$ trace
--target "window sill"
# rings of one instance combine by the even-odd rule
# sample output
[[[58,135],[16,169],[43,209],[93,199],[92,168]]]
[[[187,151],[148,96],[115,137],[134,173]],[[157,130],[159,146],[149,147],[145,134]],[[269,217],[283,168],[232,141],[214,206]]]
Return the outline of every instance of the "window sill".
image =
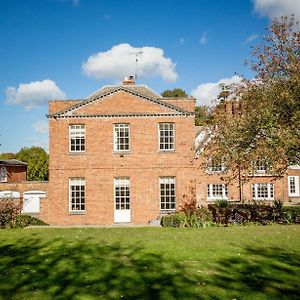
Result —
[[[79,155],[85,155],[86,153],[86,151],[80,151],[82,152],[79,151],[77,152],[70,152],[67,154],[72,155],[76,155],[74,156]]]
[[[176,212],[176,209],[170,209],[162,210],[161,208],[160,212],[161,216],[163,214],[168,214]]]
[[[69,215],[83,215],[87,213],[84,211],[69,211]]]
[[[175,149],[173,150],[158,150],[158,153],[161,154],[171,153],[175,153]]]
[[[132,153],[129,151],[115,151],[114,150],[113,155],[117,155],[121,156],[125,155],[129,155]]]

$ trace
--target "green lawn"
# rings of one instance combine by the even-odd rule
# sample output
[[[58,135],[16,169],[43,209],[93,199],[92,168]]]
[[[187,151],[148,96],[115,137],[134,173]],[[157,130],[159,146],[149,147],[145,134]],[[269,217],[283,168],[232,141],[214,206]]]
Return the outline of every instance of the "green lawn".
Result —
[[[152,299],[286,299],[300,299],[300,225],[283,226],[274,225],[272,226],[259,226],[197,229],[185,228],[181,229],[165,228],[97,228],[57,229],[53,228],[33,229],[0,230],[0,299]]]

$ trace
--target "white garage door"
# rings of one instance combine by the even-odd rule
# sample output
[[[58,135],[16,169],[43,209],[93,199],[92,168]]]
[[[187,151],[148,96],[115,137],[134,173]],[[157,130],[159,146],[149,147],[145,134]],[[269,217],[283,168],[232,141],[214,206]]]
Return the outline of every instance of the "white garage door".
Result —
[[[27,191],[29,192],[24,192],[23,197],[23,213],[39,213],[40,211],[40,199],[45,197],[46,195],[46,193],[42,191]]]

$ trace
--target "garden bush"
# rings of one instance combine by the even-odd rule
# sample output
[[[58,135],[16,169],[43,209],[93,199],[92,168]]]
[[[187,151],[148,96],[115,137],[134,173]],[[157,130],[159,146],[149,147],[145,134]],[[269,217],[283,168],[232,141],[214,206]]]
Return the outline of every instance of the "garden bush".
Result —
[[[12,227],[16,219],[16,217],[20,214],[21,210],[21,204],[19,200],[8,198],[4,198],[6,199],[0,199],[0,228],[7,228]]]
[[[31,217],[33,216],[25,215],[18,215],[16,218],[14,224],[13,222],[13,227],[16,228],[23,228],[31,225],[32,226],[36,225],[43,226],[48,225],[48,224],[37,218]]]

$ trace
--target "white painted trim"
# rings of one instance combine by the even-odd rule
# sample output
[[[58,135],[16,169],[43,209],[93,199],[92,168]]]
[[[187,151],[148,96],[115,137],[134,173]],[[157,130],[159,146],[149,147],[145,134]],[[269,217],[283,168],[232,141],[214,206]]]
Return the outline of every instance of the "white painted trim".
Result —
[[[299,176],[288,176],[288,196],[291,197],[298,197],[300,196],[299,185]],[[291,191],[291,182],[292,178],[294,178],[295,184],[295,191],[293,194]]]

